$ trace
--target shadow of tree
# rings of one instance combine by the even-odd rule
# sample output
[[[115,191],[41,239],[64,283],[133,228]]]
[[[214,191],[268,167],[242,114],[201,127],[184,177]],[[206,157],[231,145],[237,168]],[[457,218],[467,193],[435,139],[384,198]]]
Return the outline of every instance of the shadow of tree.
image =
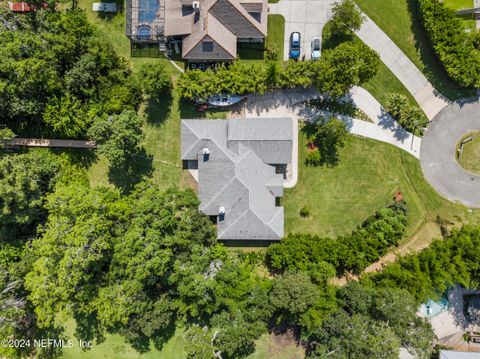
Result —
[[[408,9],[412,21],[411,24],[411,30],[414,35],[415,48],[418,50],[421,60],[424,65],[423,72],[436,90],[441,94],[445,96],[450,100],[455,100],[464,97],[474,96],[476,92],[472,89],[462,88],[453,80],[449,77],[440,61],[436,55],[425,28],[424,28],[420,10],[419,11],[418,1],[414,0],[407,0]]]
[[[346,123],[336,118],[320,117],[314,122],[306,122],[304,126],[302,126],[301,131],[306,135],[308,142],[314,146],[320,153],[320,157],[315,159],[314,160],[307,155],[305,162],[306,165],[323,166],[330,168],[336,167],[339,162],[339,151],[344,145],[345,136],[347,136]]]
[[[116,166],[111,166],[108,173],[109,181],[119,188],[120,188],[123,193],[128,194],[132,191],[136,184],[146,177],[152,176],[153,170],[153,156],[146,153],[145,149],[142,147],[136,149],[126,158],[124,162]]]
[[[167,120],[171,114],[172,108],[171,110],[173,99],[171,96],[166,96],[160,99],[148,99],[146,103],[145,113],[147,120],[148,124],[161,124]]]

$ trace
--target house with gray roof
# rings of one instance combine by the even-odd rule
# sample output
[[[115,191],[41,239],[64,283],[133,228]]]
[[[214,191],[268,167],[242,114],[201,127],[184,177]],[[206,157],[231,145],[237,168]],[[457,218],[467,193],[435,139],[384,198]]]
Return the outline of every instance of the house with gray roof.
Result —
[[[217,225],[217,237],[221,240],[280,240],[284,234],[284,208],[278,205],[283,193],[284,174],[281,169],[292,161],[293,124],[290,118],[270,118],[264,119],[198,120],[181,120],[181,156],[185,168],[198,170],[198,195],[201,202],[199,210],[207,215],[215,218]]]
[[[177,42],[181,41],[182,57],[192,62],[210,62],[234,60],[237,56],[237,42],[262,42],[267,34],[267,0],[146,0],[127,0],[127,36],[133,42],[158,42],[161,49],[165,51],[167,42]]]

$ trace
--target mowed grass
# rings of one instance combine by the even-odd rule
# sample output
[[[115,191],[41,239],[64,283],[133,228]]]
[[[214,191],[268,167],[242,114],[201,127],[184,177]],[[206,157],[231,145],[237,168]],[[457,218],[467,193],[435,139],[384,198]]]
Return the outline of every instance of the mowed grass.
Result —
[[[434,221],[437,215],[456,223],[463,219],[468,220],[478,212],[469,213],[463,206],[454,204],[442,198],[425,180],[418,160],[407,153],[393,146],[373,140],[349,136],[345,146],[340,152],[340,161],[337,167],[331,168],[310,167],[305,165],[306,149],[306,137],[301,133],[299,140],[299,181],[293,189],[286,189],[282,204],[285,208],[285,232],[309,233],[333,237],[350,232],[367,217],[373,214],[377,210],[390,204],[397,191],[402,191],[409,206],[407,237],[414,235],[425,223]],[[304,219],[298,213],[303,206],[307,206],[311,215]]]
[[[455,10],[462,9],[474,8],[473,0],[444,0],[444,4],[448,7]]]
[[[462,153],[458,159],[458,161],[462,168],[471,173],[476,174],[480,174],[480,131],[475,131],[463,136],[461,140],[463,141],[471,137],[472,139],[471,141],[467,142],[463,145]],[[460,147],[460,143],[457,146],[458,149]]]
[[[99,344],[93,342],[92,349],[88,350],[83,350],[78,347],[78,342],[74,336],[75,324],[73,320],[66,322],[66,334],[76,343],[74,348],[64,348],[61,359],[75,359],[79,358],[86,359],[186,359],[187,355],[184,347],[184,343],[182,338],[183,332],[181,329],[177,329],[174,335],[160,350],[156,349],[152,343],[150,351],[141,354],[131,347],[131,345],[125,342],[124,338],[119,335],[106,335],[105,341]]]
[[[267,30],[267,36],[265,40],[265,45],[262,43],[255,44],[239,43],[237,47],[238,58],[241,60],[252,61],[263,63],[266,57],[266,48],[270,45],[277,55],[279,62],[283,61],[284,38],[285,26],[285,21],[283,15],[268,15]]]
[[[409,101],[413,105],[418,106],[417,102],[413,96],[383,62],[381,62],[380,68],[375,76],[366,83],[361,86],[369,91],[384,107],[385,105],[389,94],[398,93],[404,95]]]
[[[425,75],[436,89],[451,100],[466,97],[474,96],[475,92],[473,89],[466,89],[461,87],[448,77],[436,56],[426,33],[421,20],[419,11],[415,0],[355,0],[361,9],[380,27]]]

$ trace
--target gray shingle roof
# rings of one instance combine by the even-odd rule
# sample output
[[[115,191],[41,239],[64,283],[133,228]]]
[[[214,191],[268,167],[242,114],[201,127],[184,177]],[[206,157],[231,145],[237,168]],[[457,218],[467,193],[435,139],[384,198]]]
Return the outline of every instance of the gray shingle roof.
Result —
[[[165,35],[170,36],[186,35],[182,42],[182,53],[184,58],[200,60],[229,60],[237,57],[237,38],[264,38],[267,33],[267,0],[243,0],[242,4],[237,0],[200,0],[200,13],[185,12],[185,6],[191,5],[192,1],[170,0],[165,0]],[[201,45],[205,38],[214,42],[214,51],[203,51]],[[256,12],[261,11],[260,22],[245,9],[252,9]]]
[[[291,162],[292,131],[292,119],[242,119],[238,120],[181,120],[181,155],[183,160],[198,160],[198,194],[201,202],[200,210],[207,215],[218,216],[220,207],[225,207],[225,215],[217,221],[219,239],[244,239],[277,240],[283,238],[284,216],[283,207],[275,207],[275,198],[283,195],[283,175],[275,173],[275,168],[265,163],[264,158],[274,158],[268,154],[268,144],[273,146],[271,151],[276,151],[275,134],[279,137],[285,152],[288,148],[291,152],[281,158],[287,162],[269,162],[286,164]],[[261,148],[263,152],[260,156],[253,145],[265,143]],[[204,147],[209,149],[209,155],[205,156],[203,152]],[[230,142],[230,137],[236,139]],[[234,133],[239,130],[239,135]]]

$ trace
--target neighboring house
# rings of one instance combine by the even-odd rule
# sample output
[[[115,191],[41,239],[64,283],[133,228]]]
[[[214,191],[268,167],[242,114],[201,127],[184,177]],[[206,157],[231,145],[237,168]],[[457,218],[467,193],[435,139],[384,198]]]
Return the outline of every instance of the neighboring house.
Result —
[[[182,57],[192,62],[212,62],[234,60],[237,56],[237,42],[262,42],[267,34],[267,0],[207,0],[193,1],[171,0],[147,0],[127,0],[127,35],[132,42],[158,42],[162,51],[166,48],[165,44],[170,41],[182,41]]]
[[[480,359],[480,353],[467,352],[453,351],[444,350],[440,350],[439,355],[439,359]]]
[[[184,162],[184,168],[198,170],[198,195],[201,202],[200,211],[215,218],[217,225],[217,237],[221,240],[280,240],[284,234],[284,208],[279,206],[279,200],[283,195],[284,170],[292,158],[292,148],[293,124],[290,118],[271,118],[265,119],[199,120],[181,120],[181,157]]]

